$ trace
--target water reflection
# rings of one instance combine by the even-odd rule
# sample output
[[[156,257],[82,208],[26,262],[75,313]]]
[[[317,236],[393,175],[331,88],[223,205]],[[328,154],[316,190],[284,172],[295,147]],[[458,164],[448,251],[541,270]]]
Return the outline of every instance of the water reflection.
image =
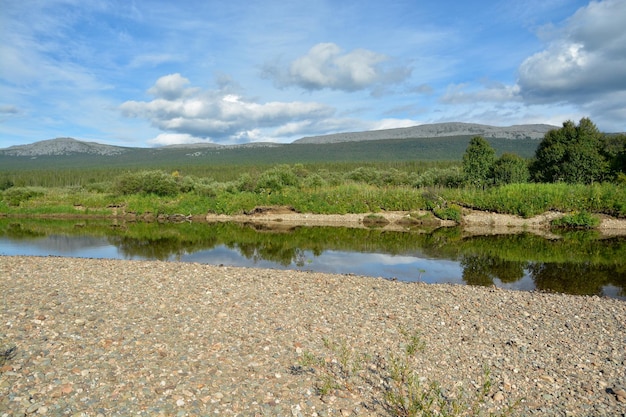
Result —
[[[592,232],[565,233],[558,239],[547,239],[531,234],[496,236],[465,236],[461,228],[449,228],[401,232],[327,227],[299,227],[277,231],[257,228],[242,224],[179,224],[133,223],[118,225],[105,221],[83,221],[79,222],[30,219],[0,219],[0,255],[45,255],[101,258],[140,259],[191,262],[267,268],[311,270],[334,273],[348,273],[398,279],[403,281],[446,282],[529,290],[535,289],[573,294],[604,295],[626,300],[626,237],[602,239]]]

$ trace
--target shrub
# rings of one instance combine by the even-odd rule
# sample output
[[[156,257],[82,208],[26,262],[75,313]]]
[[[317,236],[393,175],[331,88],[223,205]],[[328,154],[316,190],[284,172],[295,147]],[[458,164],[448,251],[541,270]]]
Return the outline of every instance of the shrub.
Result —
[[[256,185],[256,190],[259,192],[265,192],[270,193],[274,191],[279,191],[286,187],[299,185],[300,180],[299,178],[288,165],[280,165],[262,173],[259,178]]]
[[[528,164],[524,159],[514,154],[505,153],[494,163],[492,174],[495,185],[499,185],[517,183],[523,183],[528,182],[530,175]]]
[[[326,181],[318,174],[315,173],[308,176],[304,179],[303,184],[306,188],[318,189],[321,188],[326,185]]]
[[[11,179],[7,178],[3,178],[1,179],[0,180],[0,191],[3,191],[10,188],[14,186],[14,182]]]
[[[177,175],[171,175],[159,170],[141,171],[124,174],[118,177],[114,186],[114,190],[122,195],[139,194],[143,193],[148,194],[153,194],[161,196],[169,196],[177,194],[180,190],[178,180],[181,178]]]
[[[19,206],[23,202],[27,201],[32,198],[37,197],[43,196],[45,194],[42,190],[30,187],[13,187],[6,190],[2,193],[3,200],[10,206]]]
[[[370,214],[366,216],[365,216],[363,220],[363,225],[374,228],[377,227],[383,227],[389,224],[389,220],[388,220],[383,216],[375,214]]]
[[[370,184],[374,185],[379,183],[380,176],[380,172],[374,168],[370,167],[360,167],[346,174],[346,178],[355,182]]]
[[[458,223],[460,223],[462,219],[462,212],[460,207],[456,205],[446,205],[445,207],[432,209],[435,216],[443,220],[452,220]]]
[[[584,212],[578,212],[555,219],[551,222],[552,226],[556,227],[571,228],[593,228],[599,226],[600,220],[598,217],[591,214],[583,211]]]

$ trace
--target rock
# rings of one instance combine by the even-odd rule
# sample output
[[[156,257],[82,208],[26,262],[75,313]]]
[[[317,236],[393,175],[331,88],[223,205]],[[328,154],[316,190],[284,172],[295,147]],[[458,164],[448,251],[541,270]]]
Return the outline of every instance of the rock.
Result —
[[[546,382],[551,383],[555,383],[554,378],[553,378],[548,375],[542,375],[538,378]]]
[[[42,405],[41,403],[35,403],[26,409],[26,414],[32,414],[38,411]]]
[[[492,397],[493,400],[497,402],[500,402],[504,400],[504,395],[503,393],[499,391],[500,392],[496,392]]]

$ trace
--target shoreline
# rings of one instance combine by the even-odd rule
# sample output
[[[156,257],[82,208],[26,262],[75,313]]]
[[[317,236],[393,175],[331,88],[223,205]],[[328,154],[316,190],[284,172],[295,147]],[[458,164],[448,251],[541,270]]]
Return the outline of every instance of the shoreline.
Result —
[[[528,232],[550,238],[558,238],[551,231],[551,221],[563,217],[566,213],[552,211],[528,218],[515,215],[505,214],[468,209],[463,209],[461,223],[450,220],[440,220],[427,211],[386,211],[374,213],[344,214],[322,214],[300,213],[288,207],[258,207],[253,212],[245,214],[227,215],[208,213],[204,215],[185,215],[179,214],[155,216],[151,213],[140,214],[115,211],[112,215],[66,214],[26,215],[0,213],[0,217],[9,218],[89,219],[111,219],[117,221],[179,223],[185,222],[196,223],[219,223],[224,222],[247,223],[274,229],[287,229],[300,226],[314,227],[319,226],[357,228],[374,228],[391,231],[404,231],[421,227],[432,228],[461,226],[468,235],[514,234]],[[626,236],[626,220],[605,215],[596,215],[601,219],[598,226],[587,230],[596,231],[603,237]],[[375,220],[368,219],[371,215]]]
[[[577,296],[442,284],[404,283],[375,278],[296,271],[267,270],[169,262],[25,257],[0,257],[0,283],[3,307],[0,313],[0,344],[15,344],[17,355],[0,369],[0,409],[10,416],[27,414],[64,415],[198,415],[218,412],[222,415],[385,416],[379,404],[384,391],[377,381],[369,385],[357,375],[350,389],[334,388],[324,396],[317,391],[321,374],[303,363],[309,357],[341,361],[341,352],[329,350],[327,345],[346,346],[351,355],[365,353],[370,360],[402,350],[405,331],[417,331],[424,346],[411,365],[427,381],[436,381],[450,394],[460,388],[473,393],[485,366],[489,368],[493,384],[482,410],[497,413],[519,400],[511,415],[622,415],[626,409],[626,397],[619,395],[626,387],[626,302],[594,296]],[[367,360],[363,372],[383,372]]]

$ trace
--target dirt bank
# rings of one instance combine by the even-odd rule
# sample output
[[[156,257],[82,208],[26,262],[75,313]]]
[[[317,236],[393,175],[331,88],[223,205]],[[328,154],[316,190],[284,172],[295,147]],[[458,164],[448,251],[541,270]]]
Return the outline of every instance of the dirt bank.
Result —
[[[289,208],[277,207],[266,207],[257,209],[248,214],[234,215],[224,215],[208,214],[204,220],[211,222],[225,222],[229,221],[273,225],[333,226],[354,227],[362,228],[369,227],[377,227],[387,230],[404,230],[422,225],[435,226],[455,226],[455,222],[434,218],[431,213],[424,211],[413,212],[397,211],[388,211],[371,214],[365,213],[357,214],[331,215],[321,214],[299,213]],[[557,212],[549,212],[529,218],[512,215],[464,209],[462,217],[462,224],[465,231],[471,234],[488,234],[517,233],[523,231],[529,231],[541,234],[549,233],[550,222],[566,214]],[[601,216],[601,221],[597,229],[602,235],[626,235],[626,219],[618,219],[607,216]]]

